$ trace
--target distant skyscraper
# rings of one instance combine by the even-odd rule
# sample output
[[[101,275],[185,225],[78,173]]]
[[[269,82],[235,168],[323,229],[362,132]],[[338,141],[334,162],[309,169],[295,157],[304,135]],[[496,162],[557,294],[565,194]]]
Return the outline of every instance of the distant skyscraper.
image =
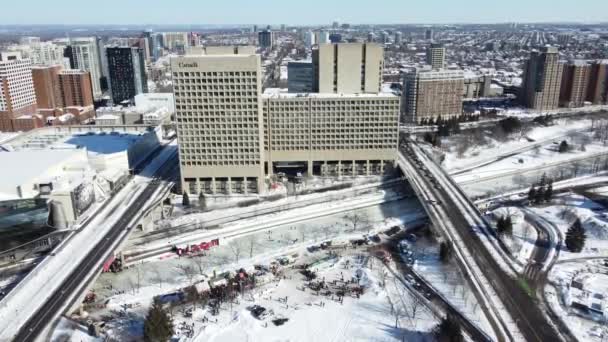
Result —
[[[21,58],[21,53],[1,53],[0,58],[0,131],[11,132],[19,129],[14,120],[23,115],[28,115],[33,116],[36,112],[36,96],[34,90],[32,75],[32,67],[31,60]]]
[[[93,89],[93,93],[95,98],[101,97],[102,93],[100,79],[102,75],[100,60],[98,55],[99,51],[97,44],[97,39],[93,37],[86,37],[84,38],[77,38],[61,39],[54,41],[58,44],[67,46],[63,55],[70,59],[71,68],[89,71],[91,74],[91,78]]]
[[[274,32],[273,32],[269,30],[265,30],[258,33],[258,40],[259,46],[265,49],[272,49],[274,42]]]
[[[384,52],[383,47],[378,44],[368,43],[364,44],[358,43],[343,43],[341,44],[331,44],[319,45],[318,48],[313,50],[313,61],[315,81],[314,86],[314,91],[321,93],[376,93],[380,92],[382,82],[384,61],[383,63]]]
[[[427,64],[431,66],[433,70],[434,69],[441,69],[445,68],[445,57],[446,51],[443,45],[434,43],[427,49],[426,56],[426,60]]]
[[[329,37],[329,33],[326,31],[319,31],[318,34],[317,44],[326,44],[330,43]]]
[[[380,39],[382,44],[387,44],[391,41],[390,40],[388,32],[384,31],[382,31],[380,35]]]
[[[307,31],[304,36],[304,44],[307,48],[311,48],[315,43],[315,34],[311,31]]]
[[[367,36],[367,42],[372,43],[375,41],[375,34],[373,32],[369,32]]]
[[[108,47],[106,50],[108,62],[108,67],[110,79],[110,86],[113,102],[118,104],[124,101],[129,101],[133,99],[135,95],[147,92],[147,79],[145,71],[144,51],[140,48],[120,47]]]
[[[329,35],[329,39],[331,43],[335,44],[337,43],[341,43],[342,41],[342,35],[338,33],[333,33]]]
[[[432,29],[427,29],[425,32],[425,39],[428,40],[433,40],[434,38],[434,33]]]
[[[332,24],[332,27],[334,30],[339,28],[340,26],[339,22],[338,21],[334,21]]]
[[[163,32],[162,35],[163,44],[164,48],[170,51],[174,52],[185,51],[185,49],[188,45],[188,34],[185,32]]]
[[[524,73],[520,98],[522,104],[529,108],[542,111],[554,109],[559,106],[560,91],[563,69],[563,65],[559,63],[559,55],[557,47],[544,47],[541,52],[535,51],[531,53],[529,60],[525,63]]]
[[[309,93],[313,92],[314,75],[312,62],[288,62],[288,93]]]
[[[563,67],[562,79],[560,87],[560,105],[566,107],[579,107],[583,106],[586,100],[592,68],[590,64],[583,60],[574,60],[565,64]]]
[[[407,122],[419,123],[424,119],[435,119],[441,116],[444,119],[461,115],[463,106],[464,74],[462,71],[450,70],[444,70],[417,69],[410,72],[406,73],[404,80],[403,95],[402,103],[404,116],[403,120]]]
[[[396,31],[394,35],[394,42],[397,46],[398,45],[402,44],[403,38],[403,33],[399,31]]]

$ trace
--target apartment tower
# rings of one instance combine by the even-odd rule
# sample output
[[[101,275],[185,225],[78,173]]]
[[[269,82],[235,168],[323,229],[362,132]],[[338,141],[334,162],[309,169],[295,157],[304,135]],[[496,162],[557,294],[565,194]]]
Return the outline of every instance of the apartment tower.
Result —
[[[22,58],[20,53],[0,53],[0,131],[13,131],[20,130],[15,120],[22,115],[31,116],[35,113],[37,108],[32,73],[32,67],[31,60]]]
[[[106,49],[109,79],[109,84],[114,104],[119,104],[125,101],[131,101],[136,95],[148,92],[144,53],[143,49],[135,47],[107,47]]]
[[[446,50],[443,44],[434,43],[429,46],[426,52],[426,63],[432,67],[432,69],[441,69],[445,68],[445,60]]]
[[[560,106],[571,108],[584,106],[584,102],[586,101],[589,83],[592,69],[590,64],[586,61],[582,60],[573,60],[566,63],[563,67],[562,79],[560,89]]]
[[[90,73],[82,70],[64,70],[58,74],[59,85],[63,106],[68,107],[74,106],[83,107],[92,106],[94,103]]]
[[[441,117],[444,119],[461,115],[463,106],[462,104],[464,88],[464,72],[457,70],[445,70],[415,69],[405,74],[404,82],[402,103],[404,116],[403,121],[411,123],[419,123],[424,119],[434,119]]]
[[[523,80],[520,96],[521,103],[528,108],[540,111],[552,110],[558,108],[560,96],[560,90],[563,70],[563,66],[559,61],[559,55],[557,47],[546,46],[540,51],[535,51],[531,53],[529,60],[525,64]]]

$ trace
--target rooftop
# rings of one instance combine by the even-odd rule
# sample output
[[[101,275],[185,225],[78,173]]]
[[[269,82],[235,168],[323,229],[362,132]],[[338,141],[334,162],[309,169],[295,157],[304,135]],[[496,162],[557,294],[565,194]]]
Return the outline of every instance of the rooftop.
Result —
[[[399,96],[393,92],[367,93],[350,93],[352,94],[344,93],[288,93],[288,89],[284,88],[267,88],[262,95],[262,99],[276,99],[299,98],[368,98],[392,98]]]

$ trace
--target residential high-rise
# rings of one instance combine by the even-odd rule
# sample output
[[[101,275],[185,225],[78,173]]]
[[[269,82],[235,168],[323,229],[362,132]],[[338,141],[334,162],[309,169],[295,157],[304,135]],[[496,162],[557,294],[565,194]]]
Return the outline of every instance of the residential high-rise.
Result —
[[[272,49],[272,48],[274,44],[274,32],[273,32],[269,30],[263,30],[265,31],[260,31],[258,34],[258,45],[263,48],[266,49]]]
[[[135,95],[148,92],[146,75],[144,54],[143,49],[134,47],[107,47],[106,50],[110,80],[109,80],[113,103],[118,104],[124,101],[129,101],[133,99]]]
[[[264,172],[262,160],[262,110],[260,100],[262,84],[261,57],[254,54],[234,54],[230,55],[207,55],[179,57],[170,59],[174,88],[182,189],[192,194],[212,192],[223,193],[241,192],[246,193],[256,193],[264,191]]]
[[[99,98],[102,94],[101,81],[102,71],[100,63],[99,50],[97,44],[97,39],[94,37],[86,37],[84,38],[72,38],[55,40],[55,43],[66,47],[65,49],[64,56],[70,59],[71,69],[78,69],[90,72],[93,91],[94,98]]]
[[[557,48],[548,46],[539,51],[532,52],[529,59],[525,65],[520,99],[522,104],[529,108],[542,111],[558,108],[560,95],[560,89],[562,78],[563,66],[559,61],[559,54]]]
[[[306,62],[297,61],[293,62],[288,62],[288,93],[309,93],[313,92],[314,75],[312,62]]]
[[[35,43],[30,46],[31,51],[30,56],[34,65],[50,66],[55,65],[62,65],[66,68],[70,67],[69,66],[69,61],[64,57],[64,53],[65,47],[60,45],[55,44],[51,42],[44,42],[40,43]]]
[[[310,30],[306,32],[304,36],[304,43],[305,47],[310,48],[315,44],[315,34],[311,31]]]
[[[188,45],[188,34],[185,32],[163,32],[162,35],[163,44],[164,48],[170,51],[175,52],[180,50],[184,50]]]
[[[570,108],[583,106],[586,100],[591,72],[591,66],[587,61],[581,60],[574,60],[568,62],[563,66],[563,70],[560,91],[560,104],[561,106]]]
[[[36,66],[32,67],[32,77],[36,98],[37,108],[52,109],[63,107],[58,75],[64,68],[60,65],[56,65],[54,66]]]
[[[375,42],[376,38],[374,33],[373,32],[369,32],[367,35],[367,42],[371,43]]]
[[[347,93],[351,94],[360,93],[376,93],[380,92],[382,82],[384,62],[384,51],[382,46],[378,44],[366,43],[342,43],[340,44],[324,44],[313,50],[314,84],[314,91],[321,93]]]
[[[442,44],[434,43],[429,46],[426,52],[426,63],[432,67],[432,69],[441,69],[445,68],[445,58],[446,52],[445,48]]]
[[[317,44],[326,44],[330,43],[329,37],[329,33],[326,31],[319,31],[318,34],[318,36],[316,40]]]
[[[608,59],[601,60],[595,61],[591,64],[591,68],[588,91],[586,100],[594,104],[608,104]]]
[[[464,72],[457,70],[445,70],[416,69],[405,74],[404,82],[402,103],[403,107],[403,121],[413,123],[419,123],[424,119],[435,119],[439,117],[445,119],[456,116],[460,116],[462,113],[463,103],[462,105],[464,86]]]
[[[59,86],[63,107],[68,107],[75,106],[82,107],[93,106],[94,102],[92,91],[92,84],[90,74],[89,72],[80,70],[64,70],[58,73]]]
[[[0,53],[0,131],[17,131],[19,128],[15,121],[19,116],[33,116],[37,108],[31,69],[32,67],[31,60],[22,58],[20,53]],[[31,120],[36,120],[32,117]]]

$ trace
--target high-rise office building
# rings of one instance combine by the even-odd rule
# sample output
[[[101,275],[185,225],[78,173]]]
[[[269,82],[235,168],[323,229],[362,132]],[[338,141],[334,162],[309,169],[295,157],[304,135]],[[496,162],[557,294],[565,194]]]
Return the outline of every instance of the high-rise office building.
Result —
[[[52,109],[63,107],[58,75],[64,68],[60,65],[56,65],[54,66],[36,66],[32,67],[32,77],[36,98],[37,108]]]
[[[274,32],[269,30],[263,30],[265,31],[260,31],[258,34],[258,45],[263,48],[266,49],[272,49],[274,44]]]
[[[394,42],[397,46],[398,45],[402,44],[403,40],[403,33],[399,31],[396,31],[394,35]]]
[[[525,65],[522,86],[520,94],[521,103],[525,106],[532,109],[543,111],[557,108],[559,104],[561,80],[562,80],[563,65],[559,61],[559,55],[557,47],[545,47],[540,51],[533,51]]]
[[[425,39],[428,40],[433,40],[434,38],[434,33],[432,29],[426,29],[425,32]]]
[[[144,53],[141,48],[129,47],[107,47],[106,49],[110,82],[110,87],[113,103],[118,104],[124,101],[129,101],[133,99],[135,95],[147,92],[147,79],[146,75]]]
[[[297,173],[331,176],[352,176],[384,173],[392,169],[397,151],[400,98],[393,93],[353,94],[289,94],[273,89],[261,94],[261,58],[250,51],[245,54],[203,55],[172,58],[171,64],[176,104],[177,125],[183,190],[191,194],[208,193],[254,193],[265,191],[264,177],[276,172]],[[360,72],[362,65],[354,65],[351,72]]]
[[[462,71],[441,69],[442,70],[420,69],[415,69],[405,74],[404,81],[402,104],[403,106],[404,122],[419,123],[424,119],[435,119],[439,117],[445,119],[456,116],[462,115],[464,84],[464,74]]]
[[[384,51],[382,46],[378,44],[366,43],[343,43],[341,44],[329,44],[319,45],[318,48],[313,50],[314,84],[314,91],[321,93],[347,93],[351,94],[360,93],[379,93],[382,83],[384,60],[383,62]]]
[[[432,67],[432,69],[441,69],[445,68],[445,58],[446,52],[445,48],[442,44],[434,43],[429,46],[426,52],[426,63]]]
[[[288,62],[288,93],[309,93],[313,92],[314,75],[312,62],[305,62],[298,61],[294,62]]]
[[[58,75],[59,86],[63,107],[68,107],[75,106],[82,107],[93,106],[94,102],[92,91],[92,84],[90,74],[89,72],[80,70],[62,70]]]
[[[97,39],[94,37],[87,37],[83,38],[72,38],[55,40],[55,44],[64,45],[65,47],[64,56],[70,59],[71,69],[75,69],[84,70],[90,72],[93,91],[94,98],[99,98],[102,94],[101,81],[102,71],[100,63],[101,59],[98,55],[99,51],[97,44]]]
[[[338,33],[331,33],[329,36],[329,38],[330,42],[334,44],[341,43],[342,41],[342,34]]]
[[[254,54],[234,54],[230,55],[208,55],[179,57],[170,59],[174,88],[180,163],[183,190],[193,194],[213,192],[222,193],[240,192],[245,193],[257,193],[264,190],[264,172],[262,160],[262,110],[260,100],[262,84],[261,57]]]
[[[31,60],[22,58],[20,53],[0,53],[0,131],[15,131],[20,129],[14,120],[23,115],[28,115],[32,116],[36,111],[37,107],[32,75],[32,67]]]
[[[587,98],[587,102],[588,101],[594,104],[608,104],[608,59],[594,61],[591,65],[591,68]]]
[[[573,60],[563,65],[562,79],[560,89],[560,104],[561,106],[570,108],[583,106],[586,100],[591,72],[591,66],[587,61],[581,60]]]

